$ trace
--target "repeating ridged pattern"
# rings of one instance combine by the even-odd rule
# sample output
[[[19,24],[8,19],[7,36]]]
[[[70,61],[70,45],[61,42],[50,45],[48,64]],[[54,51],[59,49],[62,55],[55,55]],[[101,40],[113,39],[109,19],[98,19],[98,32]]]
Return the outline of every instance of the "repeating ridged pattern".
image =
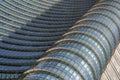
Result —
[[[50,48],[53,43],[57,40],[60,39],[61,35],[67,31],[69,27],[70,27],[90,8],[97,0],[1,0],[0,3],[0,80],[12,80],[10,79],[14,80],[18,78],[25,70],[29,69],[32,64],[39,58],[43,56],[45,51],[49,48]],[[52,73],[45,70],[42,70],[43,72]]]
[[[45,57],[38,60],[36,62],[31,69],[25,72],[24,73],[21,77],[20,80],[97,80],[101,77],[100,76],[104,70],[108,62],[111,57],[114,50],[119,40],[119,33],[120,27],[119,23],[120,19],[120,1],[118,0],[105,0],[107,1],[102,1],[97,4],[84,15],[81,20],[77,21],[75,25],[71,28],[70,28],[68,32],[64,34],[62,39],[58,40],[54,45],[54,47],[46,51],[46,55]]]
[[[100,80],[120,80],[120,42],[114,53],[112,57],[105,70],[102,75]]]

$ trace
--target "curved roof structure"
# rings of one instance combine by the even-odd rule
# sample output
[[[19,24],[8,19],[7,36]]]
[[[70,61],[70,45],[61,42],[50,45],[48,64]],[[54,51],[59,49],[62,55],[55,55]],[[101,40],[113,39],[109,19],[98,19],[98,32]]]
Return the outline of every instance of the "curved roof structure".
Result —
[[[83,14],[94,4],[95,4],[97,0],[0,0],[0,80],[18,80],[18,76],[19,78],[23,72],[31,68],[32,65],[40,58],[46,55],[45,52],[48,48],[52,47],[53,43],[57,40],[61,38],[64,33],[68,31],[68,30],[76,21],[80,19]],[[55,61],[56,61],[56,59],[59,63],[61,60],[56,58]],[[68,44],[72,41],[70,41],[68,39],[68,43],[65,44]],[[66,61],[67,63],[65,64],[70,64],[70,63]],[[43,70],[42,72],[49,72]],[[50,59],[50,61],[54,61],[54,60]],[[54,73],[52,74],[59,75],[55,73]],[[64,59],[63,62],[64,64]]]
[[[116,47],[119,41],[120,35],[120,9],[120,1],[118,0],[107,0],[105,1],[101,1],[95,5],[78,21],[76,23],[73,27],[70,28],[68,32],[63,35],[63,38],[55,42],[54,46],[45,52],[46,54],[46,56],[37,60],[35,64],[33,65],[31,69],[25,72],[24,72],[23,76],[21,76],[20,80],[98,80],[102,74],[108,62],[113,54],[114,50]]]
[[[0,0],[0,80],[120,80],[120,66],[119,62],[120,52],[119,46],[118,46],[120,38],[120,0],[63,0]]]

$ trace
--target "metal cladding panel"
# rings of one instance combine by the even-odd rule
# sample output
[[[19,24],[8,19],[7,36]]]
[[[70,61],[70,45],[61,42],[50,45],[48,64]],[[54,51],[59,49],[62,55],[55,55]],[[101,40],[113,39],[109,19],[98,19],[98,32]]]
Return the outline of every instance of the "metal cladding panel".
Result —
[[[98,80],[103,72],[108,62],[113,54],[113,52],[117,45],[120,37],[120,27],[119,23],[120,19],[120,1],[118,0],[108,0],[104,1],[101,1],[99,2],[95,5],[78,21],[76,23],[73,27],[70,28],[68,32],[63,35],[63,38],[55,42],[54,46],[46,51],[46,56],[40,59],[38,59],[31,69],[23,73],[23,74],[20,79],[21,80],[33,80],[31,79],[38,80],[47,80],[45,79],[52,80]],[[111,69],[111,68],[112,67],[108,68]]]
[[[119,44],[116,49],[113,55],[108,63],[106,68],[102,74],[100,80],[119,80],[120,78],[120,62],[119,64],[120,60],[120,44]]]
[[[18,78],[23,72],[27,70],[34,64],[36,60],[44,56],[45,51],[52,46],[54,42],[61,38],[64,33],[68,31],[68,30],[76,21],[80,19],[83,14],[95,4],[97,0],[0,0],[0,80],[18,80]],[[46,74],[41,73],[41,75],[49,75],[55,79],[54,75]],[[60,63],[62,64],[60,65],[66,66],[68,65]],[[71,75],[68,73],[66,73],[67,76]],[[72,66],[68,68],[72,69]]]

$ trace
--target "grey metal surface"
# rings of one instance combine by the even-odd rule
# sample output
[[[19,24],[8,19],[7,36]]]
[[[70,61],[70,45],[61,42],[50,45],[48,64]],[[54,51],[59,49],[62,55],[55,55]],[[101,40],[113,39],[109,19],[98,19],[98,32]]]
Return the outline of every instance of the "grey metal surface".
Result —
[[[2,0],[0,3],[0,80],[18,80],[18,77],[25,71],[29,69],[34,62],[38,59],[43,56],[45,51],[52,46],[55,41],[61,38],[61,35],[65,33],[77,20],[81,18],[81,16],[98,0]]]
[[[113,55],[108,63],[106,68],[102,74],[100,80],[120,80],[120,42],[117,48],[116,48],[114,53],[113,54]]]
[[[82,18],[81,20],[77,21],[75,25],[71,28],[70,28],[68,32],[64,34],[62,39],[58,40],[54,45],[55,46],[46,51],[47,56],[44,57],[36,61],[36,62],[31,69],[25,72],[24,73],[21,77],[20,80],[47,80],[45,79],[50,80],[96,80],[100,79],[100,77],[108,62],[112,55],[113,51],[118,43],[120,36],[120,22],[120,1],[118,0],[105,0],[107,1],[102,1],[97,4],[93,6],[94,7],[87,12]]]

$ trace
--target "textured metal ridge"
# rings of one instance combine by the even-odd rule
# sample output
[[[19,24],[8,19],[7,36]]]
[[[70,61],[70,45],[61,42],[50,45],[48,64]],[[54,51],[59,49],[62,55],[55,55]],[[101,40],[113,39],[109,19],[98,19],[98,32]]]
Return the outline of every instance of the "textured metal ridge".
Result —
[[[119,59],[120,55],[120,44],[119,44],[114,53],[112,57],[105,70],[101,76],[101,79],[99,80],[119,80],[120,78],[120,62],[119,64],[120,60],[120,57]]]
[[[89,10],[92,5],[96,3],[97,0],[0,0],[0,80],[18,80],[22,73],[31,68],[31,67],[35,62],[37,60],[42,57],[46,55],[47,54],[44,54],[46,50],[52,47],[53,43],[61,38],[64,33],[68,31],[68,30],[76,21],[80,19],[83,14]],[[64,77],[62,78],[61,75],[57,74],[52,71],[44,69],[37,69],[39,74],[39,72],[50,74],[53,78],[55,76],[57,80],[57,78],[63,79]],[[79,70],[76,72],[80,74],[80,71]],[[60,64],[64,65],[64,61]],[[77,70],[77,68],[73,66],[74,69]]]
[[[35,63],[30,70],[34,69],[49,70],[53,71],[55,75],[56,74],[58,75],[64,80],[97,80],[101,78],[103,80],[106,80],[106,78],[102,78],[101,76],[104,71],[106,72],[103,75],[107,73],[110,78],[107,80],[112,79],[109,75],[108,72],[108,70],[105,71],[105,69],[108,63],[108,66],[111,65],[112,69],[116,71],[115,72],[119,79],[119,74],[113,62],[109,62],[113,54],[115,49],[118,44],[120,36],[120,27],[119,23],[120,19],[118,16],[120,16],[120,1],[118,0],[104,0],[106,1],[101,0],[98,4],[94,5],[92,9],[91,9],[78,21],[76,23],[72,28],[70,28],[68,32],[63,35],[63,38],[57,41],[52,48],[48,49],[45,54],[44,58],[42,58]],[[25,72],[24,72],[20,79],[21,80],[29,80],[33,79],[38,80],[47,80],[45,79],[52,80],[62,80],[54,76],[51,76],[51,74],[44,73],[41,71],[38,72],[36,71],[29,72],[29,70]],[[49,58],[53,58],[55,60],[50,60]],[[62,61],[57,61],[60,60]],[[73,65],[68,65],[71,64]],[[79,72],[81,73],[76,73]]]

